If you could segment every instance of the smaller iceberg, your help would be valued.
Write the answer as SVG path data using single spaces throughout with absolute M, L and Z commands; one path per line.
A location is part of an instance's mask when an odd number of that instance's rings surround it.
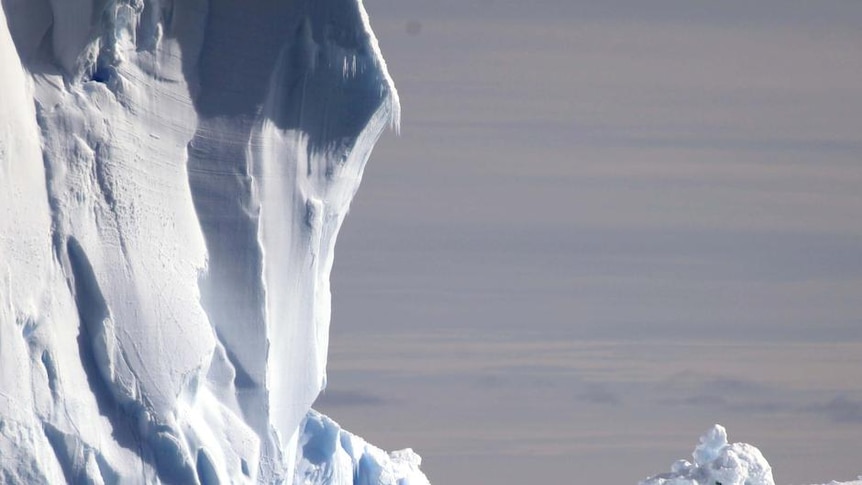
M 716 424 L 700 438 L 700 442 L 692 454 L 694 462 L 679 460 L 672 465 L 671 472 L 654 476 L 641 481 L 638 485 L 775 485 L 770 465 L 756 447 L 743 443 L 728 443 L 726 430 L 723 426 Z M 846 482 L 833 481 L 823 485 L 862 485 L 862 475 L 857 480 Z
M 295 470 L 294 484 L 311 485 L 342 484 L 367 485 L 430 485 L 428 479 L 419 469 L 421 457 L 409 448 L 388 453 L 368 443 L 363 439 L 344 430 L 333 420 L 311 409 L 300 426 L 299 452 Z
M 671 472 L 658 475 L 642 481 L 638 485 L 775 485 L 770 465 L 756 447 L 743 443 L 728 444 L 725 427 L 716 424 L 700 438 L 700 443 L 693 452 L 693 463 L 686 460 L 679 460 L 673 464 Z

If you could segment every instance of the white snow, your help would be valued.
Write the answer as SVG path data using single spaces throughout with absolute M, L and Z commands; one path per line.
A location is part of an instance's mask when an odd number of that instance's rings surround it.
M 310 405 L 324 386 L 330 305 L 329 278 L 336 235 L 359 183 L 372 147 L 383 130 L 399 116 L 399 101 L 360 1 L 236 2 L 221 0 L 63 0 L 5 0 L 0 13 L 0 322 L 0 483 L 273 483 L 291 478 L 313 450 L 308 443 Z M 355 467 L 350 476 L 422 477 L 415 454 L 385 456 L 375 448 L 357 444 L 356 461 L 346 462 L 317 450 L 316 461 Z

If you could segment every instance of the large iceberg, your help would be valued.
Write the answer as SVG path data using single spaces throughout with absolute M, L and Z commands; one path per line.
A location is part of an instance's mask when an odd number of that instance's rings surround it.
M 374 144 L 385 127 L 398 124 L 399 101 L 360 0 L 2 0 L 0 19 L 0 275 L 0 483 L 245 483 L 320 482 L 326 473 L 355 473 L 356 482 L 393 483 L 427 483 L 412 452 L 385 454 L 309 410 L 324 385 L 330 314 L 329 276 L 335 239 Z

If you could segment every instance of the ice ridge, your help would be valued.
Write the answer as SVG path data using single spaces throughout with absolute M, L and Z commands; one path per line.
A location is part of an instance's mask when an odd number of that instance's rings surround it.
M 329 277 L 336 237 L 375 141 L 387 126 L 398 123 L 400 103 L 360 0 L 2 0 L 0 19 L 0 303 L 0 483 L 285 483 L 297 477 L 297 462 L 306 470 L 308 420 L 325 420 L 309 409 L 324 385 L 330 311 Z M 371 459 L 395 481 L 421 472 L 366 450 L 348 463 L 358 471 Z

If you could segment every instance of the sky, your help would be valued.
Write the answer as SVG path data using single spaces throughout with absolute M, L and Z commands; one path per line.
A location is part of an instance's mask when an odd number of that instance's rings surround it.
M 630 483 L 667 470 L 675 459 L 689 457 L 699 435 L 716 422 L 727 425 L 731 440 L 757 444 L 773 466 L 777 483 L 793 485 L 854 478 L 862 472 L 858 451 L 862 437 L 862 173 L 862 2 L 851 0 L 676 1 L 484 0 L 365 0 L 365 4 L 403 102 L 402 134 L 387 133 L 378 143 L 336 247 L 328 389 L 316 406 L 371 442 L 389 449 L 414 447 L 432 483 Z

